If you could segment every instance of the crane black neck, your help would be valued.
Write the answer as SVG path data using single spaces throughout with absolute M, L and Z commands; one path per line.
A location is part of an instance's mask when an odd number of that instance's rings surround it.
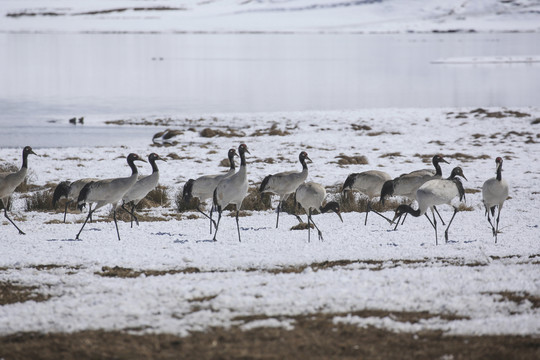
M 29 153 L 25 152 L 23 152 L 22 166 L 21 169 L 25 168 L 26 170 L 28 167 L 28 157 Z
M 434 165 L 436 171 L 436 175 L 441 176 L 442 176 L 442 172 L 441 167 L 438 161 L 434 159 L 433 161 L 433 165 Z
M 241 161 L 241 162 L 240 166 L 243 167 L 247 166 L 246 165 L 245 156 L 245 152 L 242 148 L 240 151 L 239 149 L 239 153 Z
M 496 177 L 497 181 L 501 181 L 502 179 L 502 165 L 503 164 L 497 166 L 497 168 Z
M 128 161 L 127 159 L 128 164 L 130 167 L 132 171 L 132 174 L 137 174 L 138 172 L 136 165 L 134 164 L 134 160 L 128 157 Z
M 157 167 L 156 160 L 152 158 L 150 159 L 149 160 L 149 161 L 152 167 L 152 172 L 155 173 L 159 172 L 158 165 Z
M 233 154 L 229 156 L 230 168 L 230 170 L 235 170 L 234 154 L 233 152 Z
M 403 204 L 399 206 L 398 205 L 398 210 L 403 213 L 404 212 L 411 214 L 412 216 L 419 217 L 421 214 L 420 208 L 419 208 L 416 210 L 415 210 L 409 205 Z
M 308 168 L 306 163 L 305 158 L 301 157 L 300 156 L 300 160 L 303 170 L 307 170 Z

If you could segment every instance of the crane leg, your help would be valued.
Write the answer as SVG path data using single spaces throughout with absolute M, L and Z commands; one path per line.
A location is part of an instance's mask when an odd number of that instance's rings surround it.
M 4 206 L 4 214 L 6 218 L 10 221 L 12 225 L 14 225 L 17 230 L 18 230 L 20 235 L 25 235 L 25 233 L 10 219 L 7 213 L 7 209 L 9 201 L 5 204 L 3 204 Z
M 218 231 L 219 225 L 221 218 L 222 214 L 222 210 L 220 206 L 218 204 L 217 208 L 218 214 L 218 220 L 216 225 L 215 226 L 215 230 L 214 234 L 213 241 L 217 241 L 216 238 L 217 233 Z
M 432 210 L 433 220 L 433 221 L 431 220 L 427 214 L 426 212 L 425 215 L 428 220 L 434 229 L 435 231 L 436 241 L 436 245 L 438 245 L 437 228 L 437 224 L 436 220 L 435 215 Z
M 458 210 L 458 209 L 454 207 L 454 212 L 452 217 L 445 231 L 445 241 L 447 244 L 448 240 L 448 230 Z
M 216 227 L 216 224 L 214 220 L 212 218 L 210 214 L 210 216 L 205 213 L 200 208 L 200 206 L 197 206 L 197 211 L 201 212 L 200 213 L 211 221 L 210 228 L 210 235 L 212 232 L 212 222 Z
M 324 241 L 322 234 L 322 233 L 318 227 L 313 220 L 311 216 L 311 208 L 310 210 L 310 215 L 311 221 L 317 230 L 318 232 L 318 237 L 320 241 Z
M 115 225 L 118 238 L 119 242 L 121 240 L 120 238 L 118 226 L 116 216 L 116 207 L 113 212 L 113 217 Z
M 135 219 L 137 226 L 139 226 L 139 222 L 138 219 L 135 214 L 135 205 L 132 205 L 131 212 L 132 217 Z M 131 222 L 131 228 L 133 223 L 133 218 Z
M 386 220 L 391 224 L 392 224 L 392 221 L 388 218 L 375 210 L 371 207 L 371 202 L 368 201 L 368 207 L 367 212 L 368 212 L 371 211 L 380 216 Z M 366 212 L 366 216 L 365 225 L 367 224 L 367 214 Z
M 236 205 L 236 220 L 238 236 L 239 242 L 241 242 L 240 230 L 239 225 L 239 217 L 238 219 L 239 212 L 238 205 Z
M 433 207 L 435 211 L 439 217 L 439 219 L 441 220 L 443 227 L 445 224 L 445 223 L 440 214 L 435 206 L 433 206 Z
M 66 223 L 66 216 L 67 212 L 68 204 L 70 204 L 70 201 L 66 201 L 65 205 L 64 216 L 63 222 Z
M 276 228 L 278 228 L 279 221 L 279 217 L 280 211 L 282 205 L 282 201 L 280 199 L 280 203 L 279 201 L 277 208 L 277 213 Z
M 310 242 L 310 233 L 311 225 L 310 227 L 311 215 L 311 208 L 308 212 L 308 222 L 307 220 L 308 227 L 307 225 L 308 231 L 308 242 Z
M 496 228 L 494 233 L 495 237 L 495 243 L 497 243 L 497 238 L 499 223 L 501 208 L 500 204 L 498 207 L 498 215 L 496 221 Z
M 89 212 L 79 232 L 76 236 L 76 239 L 79 239 L 79 236 L 82 231 L 88 220 L 89 219 L 90 219 L 93 212 L 91 208 L 91 205 L 89 205 Z M 94 210 L 95 212 L 95 209 Z

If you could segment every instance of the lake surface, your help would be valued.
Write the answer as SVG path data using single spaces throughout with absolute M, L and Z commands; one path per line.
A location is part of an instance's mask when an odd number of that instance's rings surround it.
M 30 138 L 42 146 L 74 146 L 78 141 L 52 143 L 51 139 L 34 135 L 48 126 L 54 126 L 59 138 L 68 139 L 83 132 L 67 125 L 67 119 L 84 115 L 88 125 L 92 119 L 118 119 L 136 116 L 180 116 L 205 113 L 322 110 L 399 107 L 524 106 L 540 106 L 540 64 L 432 64 L 436 59 L 452 57 L 540 55 L 540 33 L 480 34 L 401 34 L 389 35 L 215 34 L 0 34 L 0 122 L 4 130 L 0 132 L 0 146 L 24 146 Z M 120 136 L 103 138 L 99 132 L 125 132 L 116 128 L 97 127 L 86 133 L 87 143 L 99 145 L 109 144 Z M 147 139 L 147 132 L 134 130 L 130 135 Z M 50 119 L 66 125 L 49 124 Z M 26 132 L 26 136 L 13 136 L 19 132 Z

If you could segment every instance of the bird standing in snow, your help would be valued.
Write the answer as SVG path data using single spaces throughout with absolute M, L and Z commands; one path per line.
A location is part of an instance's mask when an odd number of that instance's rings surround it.
M 151 153 L 148 157 L 148 160 L 152 167 L 152 173 L 149 175 L 140 177 L 137 181 L 122 198 L 122 208 L 131 215 L 131 227 L 133 227 L 133 218 L 139 226 L 138 220 L 135 214 L 135 208 L 140 201 L 151 191 L 158 185 L 159 179 L 159 171 L 156 160 L 167 161 L 155 153 Z M 127 210 L 125 207 L 126 203 L 131 205 L 131 211 Z
M 331 210 L 337 214 L 342 222 L 343 222 L 340 212 L 340 208 L 338 203 L 333 201 L 327 203 L 324 207 L 322 204 L 326 196 L 326 189 L 321 185 L 314 182 L 309 182 L 300 185 L 296 191 L 296 199 L 304 209 L 308 218 L 308 242 L 310 242 L 310 221 L 314 225 L 318 232 L 319 241 L 323 240 L 322 233 L 312 219 L 312 210 L 317 210 L 321 213 L 325 213 Z
M 55 208 L 57 203 L 61 198 L 65 197 L 67 200 L 65 204 L 64 215 L 64 224 L 66 221 L 67 207 L 73 202 L 76 202 L 81 189 L 88 183 L 99 179 L 93 178 L 84 178 L 72 182 L 64 181 L 58 184 L 54 191 L 53 195 L 52 204 Z
M 213 241 L 216 241 L 216 237 L 218 230 L 223 209 L 229 204 L 234 204 L 236 209 L 236 221 L 239 241 L 241 241 L 238 215 L 243 201 L 247 194 L 248 190 L 247 170 L 246 167 L 245 152 L 249 153 L 248 149 L 246 144 L 241 144 L 238 149 L 238 151 L 241 161 L 239 170 L 234 174 L 221 180 L 214 191 L 213 198 L 213 205 L 217 207 L 218 215 L 218 220 L 216 225 L 216 229 L 214 234 Z
M 235 172 L 235 165 L 234 158 L 236 155 L 236 150 L 231 148 L 228 152 L 228 157 L 230 166 L 229 170 L 225 173 L 210 175 L 205 175 L 195 179 L 189 179 L 184 186 L 183 191 L 183 198 L 184 202 L 189 202 L 194 197 L 198 198 L 200 203 L 212 198 L 215 190 L 220 181 L 234 174 Z M 207 215 L 197 204 L 197 209 L 201 214 L 210 219 L 210 235 L 212 232 L 212 224 L 216 225 L 212 218 L 213 208 L 211 206 L 210 215 Z
M 492 229 L 492 232 L 495 239 L 495 243 L 497 243 L 497 237 L 499 224 L 500 214 L 504 202 L 507 198 L 509 193 L 509 186 L 506 180 L 502 178 L 502 169 L 503 159 L 500 157 L 496 157 L 496 177 L 491 178 L 484 182 L 482 189 L 482 195 L 487 217 Z M 495 209 L 497 206 L 498 210 L 496 221 L 496 226 L 494 226 L 490 218 L 490 211 L 493 218 L 495 215 Z
M 277 208 L 277 213 L 276 228 L 278 228 L 279 220 L 279 215 L 283 201 L 286 201 L 290 194 L 294 193 L 298 187 L 300 185 L 305 181 L 308 175 L 308 168 L 305 160 L 312 162 L 308 156 L 307 152 L 303 151 L 299 155 L 299 160 L 302 166 L 302 171 L 300 172 L 293 171 L 283 172 L 266 176 L 261 183 L 259 190 L 260 193 L 268 192 L 279 195 L 280 199 Z
M 414 210 L 410 205 L 401 205 L 396 209 L 393 221 L 400 217 L 403 213 L 408 213 L 416 217 L 418 217 L 425 214 L 430 223 L 435 230 L 436 240 L 438 246 L 437 229 L 437 222 L 435 216 L 434 209 L 435 205 L 446 204 L 453 206 L 454 210 L 453 215 L 445 231 L 445 240 L 448 241 L 448 230 L 458 210 L 458 207 L 452 205 L 451 201 L 458 196 L 460 201 L 464 200 L 465 196 L 463 185 L 457 176 L 460 176 L 467 180 L 459 166 L 453 169 L 450 177 L 446 179 L 436 179 L 425 182 L 417 191 L 416 198 L 418 202 L 418 209 Z M 427 216 L 426 212 L 429 207 L 433 216 L 433 221 Z
M 0 173 L 0 201 L 2 202 L 4 209 L 4 215 L 19 232 L 19 234 L 23 235 L 25 234 L 9 217 L 7 212 L 9 200 L 10 197 L 15 190 L 24 180 L 27 174 L 28 168 L 28 161 L 27 159 L 29 154 L 37 155 L 30 146 L 26 146 L 23 150 L 22 155 L 22 165 L 19 171 L 15 172 L 6 172 Z
M 356 190 L 362 193 L 368 197 L 365 221 L 365 225 L 367 225 L 367 220 L 369 211 L 372 211 L 390 222 L 392 221 L 380 213 L 372 209 L 371 205 L 371 201 L 373 198 L 381 196 L 381 192 L 383 185 L 386 181 L 390 181 L 393 179 L 385 172 L 377 170 L 370 170 L 363 172 L 350 174 L 345 181 L 341 192 Z
M 108 204 L 112 204 L 113 208 L 113 216 L 119 241 L 120 239 L 116 216 L 116 210 L 119 202 L 123 197 L 136 182 L 138 175 L 138 171 L 134 161 L 146 161 L 134 153 L 130 153 L 127 157 L 127 162 L 133 173 L 128 177 L 107 179 L 91 182 L 85 185 L 78 195 L 78 205 L 80 210 L 87 202 L 89 205 L 89 212 L 79 232 L 76 236 L 77 240 L 88 220 L 97 209 Z M 91 208 L 91 203 L 96 203 L 94 209 Z

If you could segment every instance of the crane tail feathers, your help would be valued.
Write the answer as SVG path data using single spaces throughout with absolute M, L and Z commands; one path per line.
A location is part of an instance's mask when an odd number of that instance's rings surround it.
M 92 186 L 94 183 L 93 181 L 88 183 L 81 189 L 77 200 L 78 208 L 81 212 L 83 208 L 86 203 L 86 201 L 91 190 Z
M 394 181 L 392 180 L 387 180 L 383 185 L 381 191 L 380 200 L 381 204 L 385 205 L 384 204 L 385 200 L 386 197 L 391 196 L 394 194 Z
M 273 175 L 269 175 L 265 177 L 261 183 L 259 190 L 259 192 L 263 192 L 265 191 L 269 181 L 272 176 Z
M 342 192 L 346 190 L 351 190 L 354 183 L 356 179 L 356 175 L 358 174 L 350 174 L 346 179 L 344 183 L 342 188 Z
M 194 179 L 189 179 L 184 186 L 183 190 L 183 194 L 182 196 L 184 201 L 187 202 L 191 200 L 192 196 L 193 185 L 195 181 Z
M 57 203 L 62 197 L 66 197 L 67 198 L 69 190 L 70 182 L 68 181 L 64 181 L 60 183 L 59 183 L 55 189 L 53 195 L 52 204 L 55 209 Z

